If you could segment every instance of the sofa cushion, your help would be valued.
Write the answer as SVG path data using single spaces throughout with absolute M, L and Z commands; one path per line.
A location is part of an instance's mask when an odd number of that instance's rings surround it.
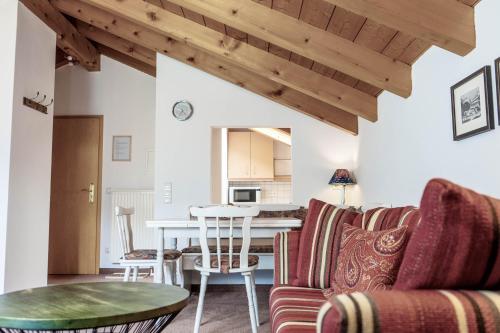
M 273 333 L 316 332 L 316 321 L 319 309 L 326 300 L 320 289 L 286 286 L 279 286 L 272 289 L 270 294 L 269 307 L 271 324 Z
M 424 192 L 421 204 L 422 221 L 415 229 L 412 237 L 409 242 L 394 288 L 405 289 L 427 288 L 432 289 L 456 289 L 460 288 L 469 289 L 498 289 L 500 284 L 499 226 L 500 206 L 500 200 L 483 195 L 441 179 L 436 179 L 429 182 Z
M 385 230 L 395 228 L 404 225 L 408 226 L 407 232 L 408 232 L 410 236 L 416 225 L 420 224 L 421 218 L 420 210 L 418 208 L 411 206 L 405 206 L 407 207 L 387 208 L 382 207 L 368 210 L 363 214 L 357 216 L 352 225 L 366 230 L 375 231 Z
M 407 225 L 392 229 L 380 231 L 369 231 L 349 225 L 345 225 L 343 230 L 337 265 L 332 285 L 333 293 L 337 294 L 378 290 L 391 289 L 396 279 L 398 272 L 404 253 L 407 242 Z
M 274 285 L 296 285 L 297 276 L 296 275 L 297 271 L 298 253 L 300 241 L 301 231 L 294 230 L 286 232 L 281 232 L 277 233 L 274 239 Z
M 346 223 L 350 225 L 359 213 L 349 210 L 342 209 L 318 200 L 312 199 L 309 204 L 308 213 L 301 234 L 299 249 L 296 285 L 301 286 L 315 288 L 329 288 L 331 277 L 334 272 L 340 241 L 343 225 Z
M 339 333 L 352 332 L 381 332 L 386 333 L 417 332 L 434 333 L 457 332 L 493 333 L 500 331 L 500 307 L 500 294 L 489 291 L 461 291 L 439 290 L 419 290 L 399 291 L 393 290 L 389 292 L 383 291 L 376 291 L 368 293 L 355 293 L 348 295 L 344 294 L 333 297 L 323 304 L 318 315 L 317 324 L 317 332 Z

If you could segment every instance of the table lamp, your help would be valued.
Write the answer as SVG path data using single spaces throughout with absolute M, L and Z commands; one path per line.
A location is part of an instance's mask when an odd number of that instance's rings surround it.
M 346 186 L 349 185 L 355 185 L 356 183 L 355 179 L 347 169 L 336 169 L 328 185 L 341 186 L 343 187 L 343 194 L 341 204 L 345 206 L 346 190 Z

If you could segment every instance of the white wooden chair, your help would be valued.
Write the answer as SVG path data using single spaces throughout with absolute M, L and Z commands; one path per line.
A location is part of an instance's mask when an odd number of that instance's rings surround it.
M 218 206 L 204 207 L 192 207 L 190 210 L 192 216 L 197 217 L 200 224 L 200 243 L 202 255 L 196 258 L 194 268 L 200 272 L 201 276 L 200 291 L 194 329 L 195 333 L 199 332 L 203 310 L 204 299 L 208 282 L 208 278 L 211 273 L 241 273 L 245 280 L 246 289 L 248 301 L 252 332 L 256 333 L 259 325 L 257 298 L 255 284 L 255 270 L 257 269 L 259 257 L 254 255 L 249 255 L 249 250 L 251 239 L 251 226 L 252 218 L 259 214 L 259 207 Z M 214 223 L 217 243 L 216 252 L 212 256 L 208 244 L 208 223 Z M 239 254 L 233 254 L 233 241 L 235 230 L 235 224 L 237 229 L 241 222 L 241 237 L 237 237 L 242 239 L 241 250 Z M 222 253 L 221 242 L 221 227 L 225 228 L 223 232 L 227 237 L 229 244 L 227 254 Z M 214 221 L 207 221 L 207 218 L 214 218 Z M 242 218 L 242 224 L 241 220 L 235 221 L 236 218 Z
M 117 218 L 119 236 L 122 252 L 122 256 L 120 262 L 120 266 L 125 267 L 124 282 L 129 281 L 130 274 L 133 269 L 132 282 L 137 281 L 139 267 L 153 268 L 157 266 L 157 249 L 134 249 L 132 228 L 131 223 L 131 217 L 135 212 L 135 208 L 126 208 L 117 206 L 115 208 L 116 220 Z M 166 283 L 174 284 L 175 277 L 178 276 L 180 280 L 178 284 L 182 287 L 184 287 L 182 269 L 182 252 L 177 250 L 167 249 L 164 252 L 164 263 L 163 267 Z M 174 274 L 177 269 L 181 274 Z

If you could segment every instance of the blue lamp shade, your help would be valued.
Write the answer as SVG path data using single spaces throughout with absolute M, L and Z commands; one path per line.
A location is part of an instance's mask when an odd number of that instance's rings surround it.
M 329 183 L 331 185 L 352 185 L 356 184 L 356 182 L 354 178 L 349 171 L 350 170 L 344 169 L 337 169 L 334 173 Z

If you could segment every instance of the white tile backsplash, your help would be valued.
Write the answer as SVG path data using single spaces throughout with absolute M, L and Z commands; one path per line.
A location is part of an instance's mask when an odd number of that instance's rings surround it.
M 266 182 L 252 181 L 233 181 L 229 183 L 229 186 L 256 186 L 261 187 L 261 204 L 287 204 L 292 202 L 291 182 L 283 181 Z

